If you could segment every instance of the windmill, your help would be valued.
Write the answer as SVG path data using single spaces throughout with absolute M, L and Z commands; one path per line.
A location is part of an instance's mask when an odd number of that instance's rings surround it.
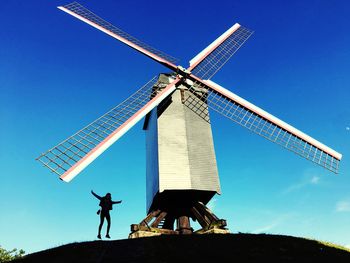
M 144 118 L 144 128 L 146 135 L 147 216 L 139 223 L 131 226 L 132 233 L 130 237 L 158 234 L 193 234 L 189 219 L 197 220 L 202 228 L 196 232 L 200 233 L 215 232 L 227 232 L 226 221 L 217 217 L 206 205 L 215 194 L 221 193 L 208 109 L 215 111 L 251 131 L 337 174 L 342 155 L 318 141 L 210 80 L 214 75 L 244 43 L 253 32 L 236 23 L 190 61 L 188 69 L 176 65 L 176 59 L 142 42 L 99 17 L 78 3 L 74 2 L 58 8 L 107 34 L 170 69 L 172 73 L 163 73 L 153 78 L 124 101 L 93 122 L 37 158 L 42 164 L 56 174 L 64 181 L 69 182 L 131 128 Z

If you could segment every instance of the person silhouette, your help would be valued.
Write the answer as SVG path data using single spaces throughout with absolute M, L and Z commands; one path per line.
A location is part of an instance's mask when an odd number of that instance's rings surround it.
M 107 225 L 106 238 L 110 238 L 109 234 L 111 223 L 110 210 L 114 209 L 113 208 L 113 204 L 117 204 L 122 202 L 122 200 L 118 201 L 112 201 L 112 198 L 110 193 L 108 193 L 103 197 L 100 196 L 93 192 L 93 190 L 91 190 L 91 192 L 96 198 L 100 200 L 99 206 L 102 208 L 96 213 L 99 214 L 100 214 L 100 222 L 98 230 L 98 234 L 97 238 L 101 239 L 101 230 L 104 223 L 104 221 L 105 217 L 107 221 Z

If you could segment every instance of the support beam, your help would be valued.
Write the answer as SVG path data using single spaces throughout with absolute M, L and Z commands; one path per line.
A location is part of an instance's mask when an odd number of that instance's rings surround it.
M 177 230 L 178 230 L 180 234 L 192 234 L 193 232 L 193 230 L 190 225 L 190 220 L 188 216 L 180 216 L 178 219 L 177 224 L 178 222 L 178 226 Z
M 168 212 L 161 212 L 156 218 L 152 224 L 151 227 L 156 228 L 158 228 L 159 223 L 166 217 L 167 213 Z

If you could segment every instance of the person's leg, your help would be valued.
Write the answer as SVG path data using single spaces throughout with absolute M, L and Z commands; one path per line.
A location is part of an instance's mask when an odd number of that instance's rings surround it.
M 106 237 L 109 238 L 110 238 L 109 233 L 111 224 L 111 220 L 109 212 L 106 214 L 107 226 L 107 230 Z
M 100 222 L 98 230 L 98 236 L 97 236 L 100 240 L 101 236 L 101 231 L 104 221 L 105 216 L 103 212 L 101 212 L 100 215 Z

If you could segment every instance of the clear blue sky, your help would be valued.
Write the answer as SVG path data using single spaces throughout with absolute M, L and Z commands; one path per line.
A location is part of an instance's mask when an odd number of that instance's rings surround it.
M 334 174 L 252 133 L 215 113 L 211 115 L 218 166 L 223 194 L 214 198 L 210 205 L 218 216 L 227 220 L 231 232 L 283 234 L 324 240 L 350 247 L 350 48 L 350 5 L 348 1 L 196 1 L 99 1 L 85 0 L 79 2 L 122 29 L 149 44 L 180 59 L 180 65 L 187 67 L 188 61 L 237 21 L 256 32 L 212 80 L 216 82 L 343 154 L 339 176 Z M 139 222 L 145 215 L 145 141 L 142 123 L 138 124 L 70 183 L 64 183 L 34 160 L 40 153 L 54 146 L 119 103 L 158 73 L 166 69 L 104 34 L 57 9 L 57 5 L 69 3 L 64 1 L 34 1 L 6 0 L 0 3 L 0 147 L 0 245 L 8 249 L 21 248 L 30 253 L 68 243 L 96 239 L 98 202 L 90 193 L 91 188 L 101 195 L 111 191 L 113 199 L 124 201 L 112 211 L 112 224 L 111 235 L 114 240 L 127 238 L 131 224 Z

